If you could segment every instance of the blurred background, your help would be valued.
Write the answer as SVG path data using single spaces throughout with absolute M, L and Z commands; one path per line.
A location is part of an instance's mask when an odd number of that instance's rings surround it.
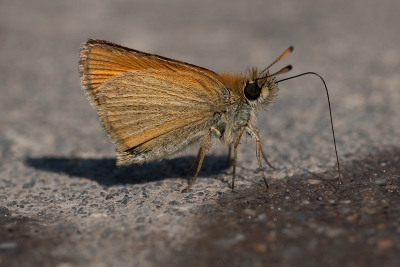
M 288 76 L 308 71 L 316 71 L 325 78 L 331 94 L 334 119 L 341 155 L 367 152 L 370 148 L 399 143 L 399 67 L 400 63 L 398 26 L 400 19 L 397 13 L 400 5 L 396 0 L 372 1 L 236 1 L 101 1 L 4 1 L 0 1 L 0 39 L 1 115 L 0 120 L 3 142 L 14 144 L 13 156 L 55 154 L 67 156 L 72 154 L 113 155 L 113 146 L 102 131 L 95 114 L 81 91 L 77 65 L 79 46 L 89 38 L 106 39 L 122 45 L 199 65 L 218 72 L 227 70 L 240 72 L 251 66 L 266 67 L 288 46 L 295 45 L 294 53 L 278 65 L 275 70 L 292 63 L 294 70 Z M 331 161 L 332 155 L 325 93 L 321 82 L 316 77 L 308 76 L 283 83 L 276 102 L 271 112 L 260 114 L 262 132 L 275 160 L 284 165 L 285 150 L 293 146 L 308 151 L 310 156 L 326 152 L 325 160 Z M 318 149 L 306 144 L 314 137 L 323 141 Z
M 294 53 L 278 65 L 275 70 L 292 63 L 294 69 L 288 76 L 308 71 L 316 71 L 325 78 L 331 93 L 334 118 L 341 154 L 355 154 L 368 147 L 399 143 L 399 67 L 400 63 L 398 26 L 400 19 L 397 13 L 400 5 L 396 0 L 372 1 L 236 1 L 101 1 L 2 1 L 0 3 L 0 40 L 1 114 L 0 121 L 4 138 L 18 144 L 16 154 L 59 154 L 66 155 L 88 153 L 94 155 L 100 153 L 113 154 L 113 146 L 102 132 L 95 113 L 88 104 L 80 89 L 80 83 L 77 69 L 79 46 L 88 38 L 106 39 L 122 45 L 199 65 L 218 72 L 227 70 L 240 72 L 251 66 L 266 67 L 288 46 L 295 45 Z M 306 146 L 312 132 L 319 132 L 314 138 L 326 137 L 319 148 L 306 147 L 302 149 L 324 151 L 324 146 L 329 147 L 327 158 L 331 157 L 331 146 L 325 94 L 322 84 L 316 77 L 307 76 L 281 84 L 278 98 L 271 112 L 260 114 L 264 134 L 270 147 L 279 142 L 272 153 L 285 153 L 284 143 L 299 147 Z M 284 132 L 303 132 L 297 137 Z
M 21 190 L 28 182 L 42 180 L 43 186 L 68 191 L 72 182 L 71 172 L 48 172 L 53 161 L 48 161 L 36 168 L 26 165 L 26 159 L 62 159 L 66 161 L 72 159 L 79 163 L 60 167 L 65 170 L 83 164 L 80 159 L 112 159 L 109 173 L 102 173 L 102 162 L 86 167 L 92 171 L 97 168 L 101 170 L 92 176 L 112 180 L 123 172 L 126 178 L 137 166 L 121 170 L 113 170 L 114 146 L 102 129 L 95 110 L 91 107 L 81 89 L 78 71 L 78 55 L 81 44 L 89 38 L 104 39 L 132 48 L 195 64 L 217 72 L 228 71 L 242 72 L 253 66 L 263 69 L 292 44 L 295 52 L 274 67 L 273 72 L 290 63 L 295 68 L 281 78 L 309 71 L 317 72 L 324 77 L 330 92 L 333 117 L 341 162 L 345 164 L 368 155 L 376 155 L 400 146 L 400 0 L 371 0 L 357 1 L 335 0 L 307 0 L 189 1 L 185 0 L 93 1 L 0 0 L 0 192 L 7 197 L 0 199 L 0 207 L 26 194 Z M 322 82 L 316 76 L 306 76 L 279 84 L 279 94 L 272 108 L 259 114 L 259 125 L 265 149 L 270 161 L 278 170 L 265 169 L 269 178 L 281 178 L 310 171 L 321 172 L 336 169 L 326 96 Z M 187 181 L 178 176 L 191 162 L 185 158 L 181 161 L 154 163 L 150 169 L 140 169 L 144 176 L 157 176 L 141 182 L 143 186 L 154 185 L 154 179 L 163 181 L 151 190 L 161 190 L 168 186 L 180 189 Z M 240 146 L 238 169 L 238 176 L 259 179 L 254 144 Z M 96 178 L 87 179 L 79 168 L 73 173 L 82 184 L 74 192 L 80 192 L 87 187 L 97 188 Z M 133 244 L 142 233 L 134 228 L 138 223 L 132 222 L 132 229 L 125 225 Z M 227 181 L 231 178 L 231 168 L 214 167 L 213 176 L 221 172 Z M 31 204 L 45 211 L 49 202 L 32 200 Z M 79 202 L 68 201 L 68 208 L 58 207 L 67 215 L 71 206 L 78 207 Z M 201 187 L 213 180 L 202 177 L 193 188 Z M 216 190 L 229 190 L 226 183 L 214 182 Z M 104 229 L 96 224 L 87 223 L 84 229 L 93 229 Z M 212 155 L 226 154 L 225 149 L 210 151 Z M 37 212 L 24 210 L 25 216 L 36 217 Z M 213 161 L 205 161 L 206 168 L 212 168 Z M 167 180 L 163 180 L 163 171 L 170 172 Z M 163 215 L 157 208 L 152 218 Z M 41 191 L 51 199 L 52 191 Z M 136 185 L 125 184 L 128 191 Z M 113 245 L 125 244 L 116 239 Z M 185 153 L 193 156 L 196 152 L 191 150 Z M 131 205 L 131 212 L 136 212 L 136 206 Z M 172 199 L 181 197 L 174 192 Z M 84 253 L 86 248 L 75 246 Z M 208 200 L 216 199 L 215 191 L 212 196 Z M 96 255 L 105 256 L 99 249 Z M 128 263 L 130 254 L 124 253 Z M 42 190 L 36 185 L 32 190 Z M 107 190 L 115 190 L 115 184 Z M 158 226 L 156 219 L 152 226 Z

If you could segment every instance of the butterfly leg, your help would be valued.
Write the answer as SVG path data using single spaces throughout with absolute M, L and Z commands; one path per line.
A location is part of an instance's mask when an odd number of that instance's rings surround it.
M 266 180 L 266 178 L 262 168 L 262 165 L 260 155 L 262 152 L 261 142 L 259 137 L 259 131 L 257 128 L 256 131 L 258 134 L 255 134 L 250 128 L 246 127 L 246 132 L 256 140 L 257 146 L 256 151 L 256 155 L 258 162 L 259 167 L 261 175 L 263 179 L 267 189 L 268 191 L 269 186 Z
M 276 168 L 271 165 L 267 159 L 267 158 L 262 148 L 261 140 L 260 135 L 259 129 L 256 129 L 257 135 L 259 142 L 260 146 L 261 154 L 263 158 L 269 167 L 273 169 L 274 170 L 276 170 Z
M 196 172 L 194 176 L 189 183 L 187 187 L 182 190 L 182 193 L 186 192 L 192 186 L 196 180 L 201 169 L 206 153 L 209 147 L 211 142 L 211 138 L 212 134 L 214 134 L 213 128 L 211 128 L 210 131 L 210 133 L 204 138 L 200 148 L 199 151 L 198 158 L 198 164 Z
M 232 190 L 234 189 L 234 185 L 236 169 L 237 155 L 237 148 L 240 143 L 241 138 L 243 134 L 246 129 L 247 126 L 243 126 L 234 144 L 234 158 L 233 165 L 232 182 Z
M 184 171 L 181 175 L 181 176 L 185 176 L 186 175 L 194 169 L 194 168 L 198 163 L 200 158 L 201 152 L 201 146 L 200 148 L 196 157 L 196 158 L 192 164 L 188 169 L 189 170 Z
M 230 165 L 231 157 L 231 144 L 229 144 L 228 149 L 228 155 L 226 163 L 226 166 L 229 166 Z

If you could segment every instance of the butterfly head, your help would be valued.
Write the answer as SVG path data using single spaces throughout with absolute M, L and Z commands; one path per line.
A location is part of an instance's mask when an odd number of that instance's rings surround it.
M 270 76 L 268 72 L 264 75 L 260 75 L 260 73 L 257 69 L 253 69 L 248 72 L 246 81 L 243 87 L 243 95 L 246 102 L 250 105 L 256 107 L 268 107 L 272 103 L 274 99 L 277 95 L 278 87 L 275 81 L 275 77 Z
M 276 81 L 274 76 L 290 71 L 292 68 L 290 65 L 285 67 L 277 72 L 271 75 L 269 73 L 269 68 L 279 61 L 284 58 L 288 55 L 293 51 L 293 47 L 289 47 L 271 64 L 261 72 L 254 68 L 249 71 L 246 78 L 246 82 L 243 88 L 243 93 L 246 100 L 250 105 L 255 106 L 262 106 L 267 107 L 270 105 L 277 94 L 278 88 Z

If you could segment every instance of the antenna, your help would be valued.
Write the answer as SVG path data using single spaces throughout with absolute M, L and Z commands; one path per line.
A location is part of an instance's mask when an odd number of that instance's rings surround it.
M 269 77 L 275 76 L 289 72 L 291 69 L 292 71 L 292 67 L 293 66 L 289 65 L 276 72 L 270 75 L 268 73 L 268 77 L 266 74 L 266 76 L 255 79 L 255 81 L 256 81 L 268 78 Z
M 339 177 L 339 179 L 338 188 L 335 188 L 337 192 L 340 184 L 340 179 L 341 175 L 340 168 L 339 160 L 337 151 L 335 135 L 334 131 L 332 115 L 331 108 L 330 100 L 328 91 L 327 86 L 323 78 L 318 74 L 314 72 L 307 72 L 301 74 L 286 78 L 283 79 L 276 82 L 277 83 L 278 83 L 291 79 L 299 77 L 305 75 L 312 74 L 317 76 L 321 79 L 324 84 L 326 91 L 328 102 L 329 111 L 331 126 L 333 139 L 335 151 L 335 153 L 337 161 L 337 166 Z M 286 68 L 284 68 L 280 71 L 277 72 L 280 74 L 280 72 Z
M 290 54 L 291 54 L 294 48 L 295 47 L 291 46 L 283 52 L 275 61 L 262 71 L 260 73 L 260 77 L 261 75 L 261 74 L 268 70 L 268 69 L 281 60 L 286 57 Z

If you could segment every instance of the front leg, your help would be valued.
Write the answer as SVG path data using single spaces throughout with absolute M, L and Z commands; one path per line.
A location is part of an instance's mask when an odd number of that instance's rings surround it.
M 259 136 L 259 131 L 256 127 L 255 130 L 257 133 L 257 134 L 252 131 L 249 127 L 246 127 L 246 131 L 252 138 L 256 140 L 257 145 L 256 152 L 256 156 L 257 158 L 260 171 L 262 177 L 268 190 L 269 186 L 266 180 L 266 178 L 262 168 L 261 158 L 260 157 L 260 153 L 261 153 L 265 154 L 262 151 L 261 142 Z M 266 160 L 266 156 L 264 159 Z M 269 164 L 267 160 L 268 166 Z
M 274 170 L 276 170 L 276 168 L 271 165 L 267 159 L 267 158 L 263 150 L 260 136 L 260 132 L 258 128 L 255 129 L 255 130 L 257 134 L 257 136 L 260 141 L 259 140 L 261 154 L 263 158 L 269 167 L 273 169 Z
M 232 182 L 232 190 L 234 190 L 234 185 L 236 169 L 237 155 L 237 148 L 240 143 L 241 138 L 247 127 L 247 122 L 246 122 L 242 124 L 242 128 L 241 128 L 239 133 L 234 144 L 234 158 L 233 165 Z

